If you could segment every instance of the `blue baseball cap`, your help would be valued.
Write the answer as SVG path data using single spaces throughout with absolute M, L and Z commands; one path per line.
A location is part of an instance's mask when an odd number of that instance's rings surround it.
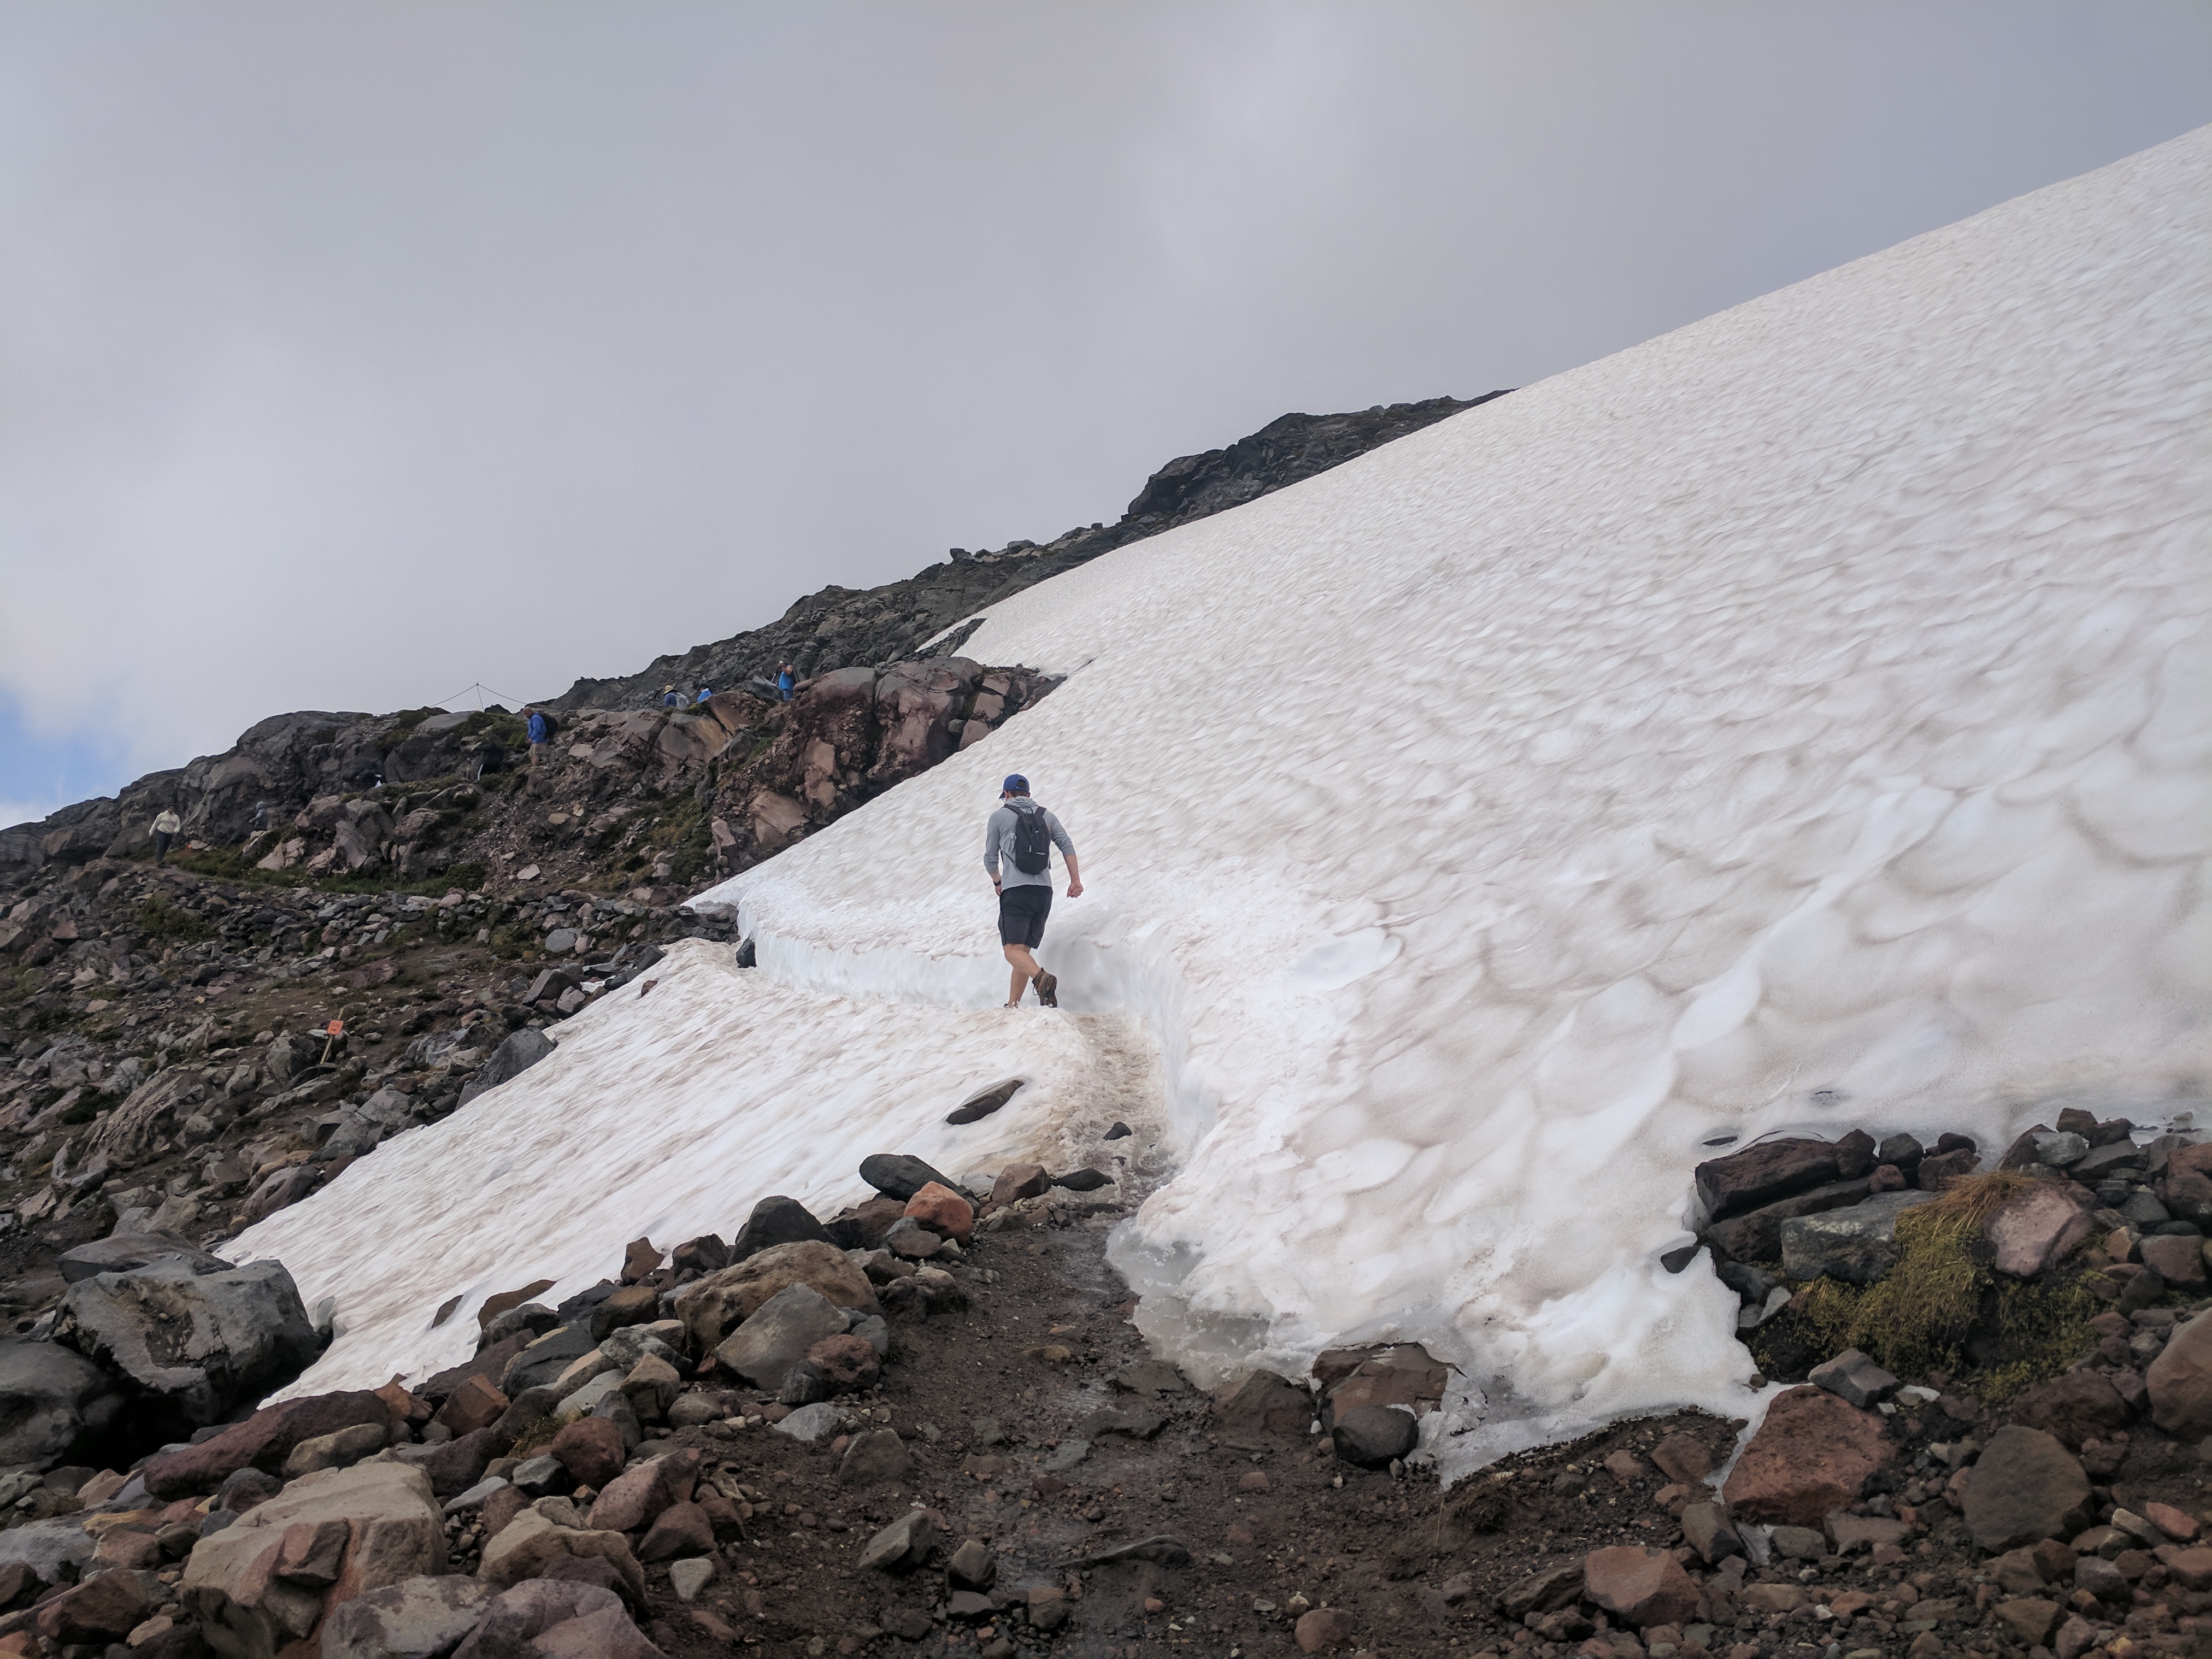
M 1018 774 L 1010 774 L 1005 779 L 1002 785 L 1002 793 L 1017 793 L 1026 794 L 1030 789 L 1029 781 L 1024 775 Z

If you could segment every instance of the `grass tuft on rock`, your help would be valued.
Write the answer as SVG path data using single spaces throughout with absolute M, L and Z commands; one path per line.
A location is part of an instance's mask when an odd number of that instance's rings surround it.
M 1900 1377 L 1935 1371 L 1978 1371 L 1978 1391 L 1992 1404 L 2065 1369 L 2094 1344 L 2087 1322 L 2100 1306 L 2076 1273 L 2057 1267 L 2037 1282 L 2002 1279 L 1990 1269 L 1984 1229 L 1996 1210 L 2033 1184 L 2033 1178 L 2011 1171 L 1997 1171 L 1960 1179 L 1932 1202 L 1900 1214 L 1895 1225 L 1900 1259 L 1881 1279 L 1863 1288 L 1824 1277 L 1808 1290 L 1802 1314 L 1813 1341 L 1830 1354 L 1856 1346 Z

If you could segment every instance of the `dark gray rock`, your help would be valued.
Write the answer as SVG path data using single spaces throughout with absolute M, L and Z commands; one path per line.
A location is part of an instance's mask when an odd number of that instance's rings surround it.
M 511 1033 L 463 1087 L 459 1104 L 465 1107 L 477 1096 L 517 1076 L 550 1054 L 556 1045 L 541 1030 L 526 1027 Z
M 1341 1415 L 1331 1432 L 1337 1456 L 1363 1468 L 1381 1468 L 1409 1454 L 1419 1441 L 1418 1424 L 1410 1413 L 1390 1406 L 1362 1406 Z
M 1876 1152 L 1876 1163 L 1893 1165 L 1910 1179 L 1926 1153 L 1923 1144 L 1912 1135 L 1900 1133 L 1886 1138 L 1881 1142 Z
M 899 1484 L 909 1479 L 913 1467 L 911 1456 L 895 1430 L 881 1428 L 854 1436 L 839 1466 L 838 1479 L 846 1486 L 859 1487 Z
M 477 1352 L 480 1354 L 495 1345 L 513 1336 L 526 1334 L 532 1340 L 559 1327 L 558 1315 L 551 1309 L 538 1303 L 528 1303 L 502 1311 L 484 1326 L 479 1336 Z
M 1051 1184 L 1066 1190 L 1077 1192 L 1094 1191 L 1110 1184 L 1113 1178 L 1095 1169 L 1085 1168 L 1054 1177 Z
M 911 1510 L 875 1534 L 864 1548 L 860 1561 L 861 1568 L 902 1573 L 921 1565 L 942 1535 L 941 1528 L 929 1510 Z
M 1719 1221 L 1807 1189 L 1839 1180 L 1839 1157 L 1834 1144 L 1806 1138 L 1764 1141 L 1695 1166 L 1697 1194 L 1711 1220 Z
M 717 1362 L 760 1388 L 780 1390 L 790 1370 L 805 1358 L 809 1348 L 824 1337 L 844 1333 L 849 1325 L 847 1315 L 810 1285 L 793 1283 L 766 1301 L 715 1349 Z
M 1857 1349 L 1847 1350 L 1809 1372 L 1808 1381 L 1863 1409 L 1869 1409 L 1894 1393 L 1900 1385 L 1899 1380 Z
M 319 1344 L 292 1279 L 278 1261 L 259 1261 L 216 1273 L 199 1273 L 180 1258 L 164 1258 L 128 1273 L 103 1273 L 79 1282 L 66 1291 L 54 1329 L 55 1341 L 112 1372 L 126 1377 L 144 1395 L 196 1426 L 221 1423 L 238 1403 L 290 1380 L 319 1352 Z
M 963 1125 L 978 1121 L 998 1111 L 1024 1085 L 1025 1079 L 1011 1079 L 988 1088 L 970 1097 L 947 1115 L 945 1121 L 951 1125 Z
M 447 1659 L 478 1624 L 494 1596 L 490 1587 L 472 1577 L 450 1575 L 416 1577 L 359 1595 L 335 1607 L 324 1626 L 319 1643 L 322 1659 Z
M 773 1195 L 758 1200 L 730 1249 L 727 1262 L 732 1266 L 766 1249 L 782 1244 L 810 1241 L 836 1243 L 821 1222 L 803 1205 L 787 1196 Z
M 1782 1258 L 1785 1276 L 1801 1282 L 1826 1275 L 1861 1285 L 1872 1282 L 1895 1263 L 1899 1251 L 1895 1238 L 1896 1219 L 1905 1211 L 1934 1200 L 1935 1194 L 1909 1190 L 1877 1194 L 1854 1206 L 1785 1221 L 1782 1226 Z
M 0 1340 L 0 1467 L 42 1466 L 76 1452 L 89 1455 L 117 1421 L 128 1402 L 129 1391 L 101 1368 L 73 1351 L 52 1343 Z
M 1869 1179 L 1863 1174 L 1854 1178 L 1826 1183 L 1715 1224 L 1708 1228 L 1706 1237 L 1719 1250 L 1737 1261 L 1771 1262 L 1779 1260 L 1783 1223 L 1795 1218 L 1851 1206 L 1870 1196 Z
M 864 1158 L 858 1170 L 862 1179 L 880 1194 L 902 1200 L 909 1200 L 923 1187 L 933 1182 L 957 1193 L 960 1189 L 957 1183 L 919 1158 L 907 1155 L 878 1153 Z
M 563 1325 L 532 1340 L 510 1360 L 499 1380 L 499 1388 L 511 1401 L 526 1389 L 550 1385 L 574 1361 L 596 1348 L 587 1322 Z

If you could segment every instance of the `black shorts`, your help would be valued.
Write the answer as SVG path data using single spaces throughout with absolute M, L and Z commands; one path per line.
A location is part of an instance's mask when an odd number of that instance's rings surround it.
M 1042 884 L 1025 884 L 1002 888 L 1000 896 L 1000 930 L 1003 945 L 1019 945 L 1033 949 L 1041 944 L 1053 896 L 1052 888 Z

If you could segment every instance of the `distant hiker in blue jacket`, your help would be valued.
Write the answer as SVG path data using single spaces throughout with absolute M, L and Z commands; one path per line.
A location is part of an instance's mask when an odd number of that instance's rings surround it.
M 683 699 L 673 685 L 664 685 L 662 699 L 662 706 L 668 708 L 682 707 Z
M 545 714 L 533 707 L 526 709 L 527 733 L 530 748 L 532 768 L 535 769 L 548 749 L 553 732 L 553 724 Z
M 714 696 L 711 687 L 703 685 L 699 688 L 694 701 L 696 704 L 704 704 Z
M 781 700 L 787 702 L 791 700 L 794 682 L 793 665 L 787 662 L 780 665 L 776 678 L 776 684 Z
M 1032 953 L 1041 943 L 1054 895 L 1049 871 L 1051 848 L 1057 846 L 1064 857 L 1068 876 L 1067 896 L 1073 900 L 1084 891 L 1075 848 L 1056 816 L 1030 799 L 1029 780 L 1020 774 L 1004 778 L 1000 805 L 988 820 L 983 863 L 1000 899 L 1000 928 L 1005 956 L 1012 971 L 1007 1007 L 1018 1006 L 1027 988 L 1034 982 L 1041 1005 L 1056 1008 L 1056 977 L 1041 969 Z

